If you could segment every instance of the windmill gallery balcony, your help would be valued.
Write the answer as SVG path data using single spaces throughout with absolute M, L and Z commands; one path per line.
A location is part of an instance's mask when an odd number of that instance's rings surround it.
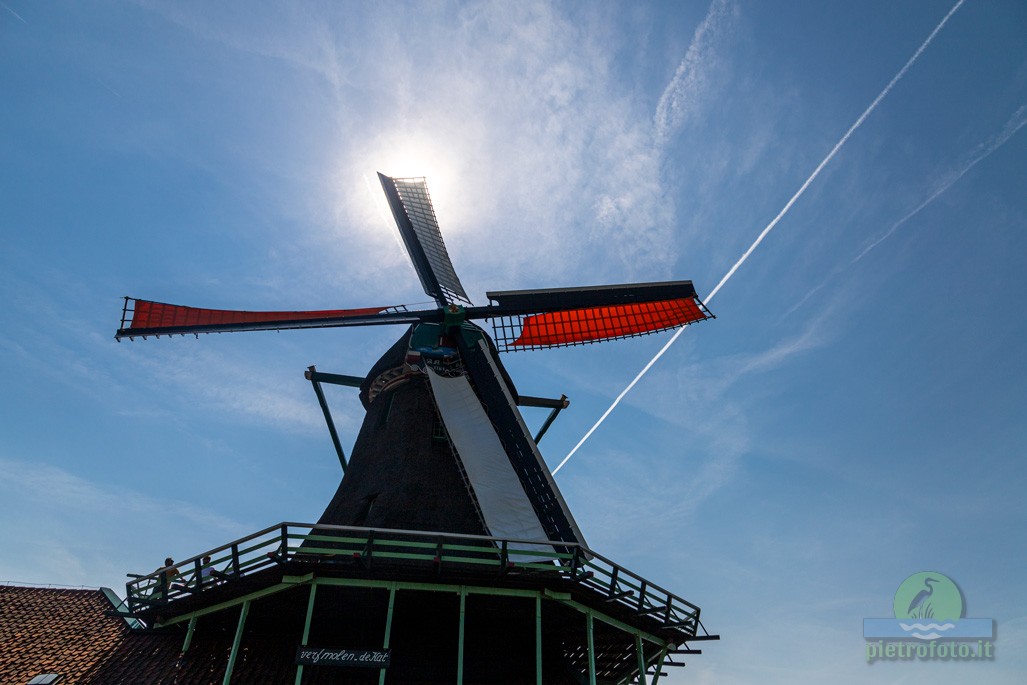
M 501 539 L 483 536 L 283 522 L 148 575 L 131 575 L 123 614 L 159 631 L 183 630 L 182 653 L 186 659 L 196 632 L 213 629 L 235 633 L 222 682 L 229 682 L 236 661 L 246 649 L 297 650 L 297 681 L 321 659 L 363 659 L 361 672 L 379 682 L 411 672 L 452 671 L 452 682 L 462 682 L 465 673 L 502 668 L 525 672 L 509 675 L 517 682 L 558 682 L 552 669 L 571 669 L 589 682 L 618 682 L 642 673 L 657 681 L 664 667 L 684 665 L 675 656 L 700 653 L 687 643 L 712 639 L 700 621 L 700 608 L 578 544 Z M 401 634 L 432 632 L 431 639 L 399 639 Z M 305 590 L 308 600 L 297 603 L 294 595 Z M 277 639 L 262 641 L 271 625 Z M 476 663 L 487 653 L 493 666 Z M 450 655 L 437 653 L 441 645 L 452 649 Z M 482 642 L 494 644 L 493 649 L 477 649 Z M 403 644 L 403 650 L 390 650 L 390 644 Z M 347 622 L 347 616 L 359 616 L 361 621 Z M 503 646 L 515 657 L 505 659 Z

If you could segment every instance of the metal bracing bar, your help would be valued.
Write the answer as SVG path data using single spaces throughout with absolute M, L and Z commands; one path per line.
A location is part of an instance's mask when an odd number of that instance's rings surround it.
M 304 627 L 301 640 L 301 646 L 307 646 L 309 638 L 310 628 L 312 620 L 317 585 L 316 581 L 310 583 L 310 590 L 307 610 Z M 303 664 L 298 664 L 295 680 L 295 685 L 301 685 L 303 673 Z
M 635 643 L 638 666 L 639 674 L 639 681 L 638 685 L 646 685 L 646 676 L 647 664 L 645 659 L 643 641 L 642 643 L 641 635 L 636 633 L 635 636 Z
M 541 594 L 535 594 L 535 638 L 536 676 L 536 685 L 543 685 L 542 676 L 542 632 L 541 609 Z
M 251 601 L 247 600 L 242 605 L 238 624 L 225 673 L 223 678 L 222 685 L 229 685 L 241 642 L 243 632 Z
M 465 625 L 466 603 L 467 591 L 462 587 L 459 594 L 459 614 L 457 672 L 457 685 L 463 685 L 464 655 L 464 647 Z
M 596 665 L 594 639 L 593 620 L 592 611 L 587 611 L 586 616 L 587 648 L 588 652 L 588 665 L 589 685 L 597 685 L 596 672 Z
M 558 409 L 562 409 L 569 406 L 569 402 L 564 394 L 558 399 L 541 398 L 523 395 L 518 395 L 517 400 L 518 406 L 536 407 L 541 408 Z
M 560 412 L 569 405 L 565 395 L 561 395 L 560 405 L 552 408 L 552 409 L 546 420 L 534 438 L 535 443 L 537 444 L 548 430 L 557 417 Z
M 181 651 L 183 654 L 187 652 L 191 644 L 192 639 L 197 619 L 194 615 L 189 622 L 186 634 Z
M 390 646 L 392 621 L 394 609 L 394 602 L 397 589 L 394 582 L 389 589 L 389 597 L 385 630 L 383 645 L 383 650 L 388 650 Z M 379 685 L 384 685 L 386 676 L 386 668 L 381 668 L 379 678 Z
M 327 402 L 320 384 L 320 379 L 330 374 L 323 374 L 316 372 L 315 366 L 309 366 L 305 376 L 311 383 L 318 401 L 323 412 L 329 432 L 344 474 L 345 474 L 347 466 L 347 461 Z
M 304 375 L 308 380 L 319 383 L 324 382 L 332 384 L 359 388 L 363 383 L 365 379 L 361 377 L 341 374 L 318 372 L 314 366 L 310 366 Z

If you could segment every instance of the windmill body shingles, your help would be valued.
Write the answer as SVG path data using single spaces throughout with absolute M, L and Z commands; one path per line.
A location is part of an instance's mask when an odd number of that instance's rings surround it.
M 380 394 L 372 402 L 368 397 L 370 384 L 382 374 L 404 364 L 409 338 L 408 332 L 374 365 L 360 393 L 368 410 L 353 449 L 346 474 L 337 491 L 318 523 L 407 530 L 421 530 L 480 535 L 486 534 L 447 440 L 435 437 L 438 426 L 437 414 L 426 377 L 417 375 Z

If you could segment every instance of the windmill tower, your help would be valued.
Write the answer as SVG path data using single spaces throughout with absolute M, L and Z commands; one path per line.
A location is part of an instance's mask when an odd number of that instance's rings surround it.
M 446 250 L 424 179 L 394 179 L 378 174 L 403 240 L 425 291 L 438 306 L 417 311 L 400 306 L 325 311 L 255 312 L 202 309 L 127 298 L 117 339 L 232 331 L 399 324 L 407 328 L 363 378 L 307 370 L 324 411 L 345 475 L 317 524 L 283 523 L 187 560 L 174 571 L 169 568 L 129 582 L 126 614 L 158 630 L 184 629 L 183 662 L 197 652 L 203 635 L 236 633 L 220 676 L 225 684 L 273 655 L 291 671 L 281 682 L 510 683 L 605 683 L 654 682 L 679 653 L 699 653 L 687 643 L 711 638 L 699 620 L 699 608 L 590 550 L 541 455 L 517 407 L 538 405 L 553 410 L 546 427 L 567 402 L 519 395 L 498 353 L 584 344 L 654 333 L 711 318 L 689 281 L 486 293 L 491 304 L 474 307 L 460 283 Z M 366 415 L 349 459 L 345 458 L 320 388 L 324 382 L 358 387 Z M 267 663 L 258 672 L 265 683 L 274 669 Z M 491 322 L 492 337 L 477 322 Z

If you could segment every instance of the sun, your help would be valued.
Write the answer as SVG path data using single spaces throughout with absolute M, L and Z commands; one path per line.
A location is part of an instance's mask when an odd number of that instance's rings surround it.
M 438 140 L 432 140 L 424 135 L 412 137 L 399 137 L 389 140 L 368 156 L 374 160 L 375 170 L 394 178 L 422 177 L 426 178 L 434 207 L 437 213 L 443 212 L 448 204 L 453 201 L 453 191 L 456 185 L 456 172 L 453 158 L 453 148 Z
M 391 213 L 377 176 L 378 172 L 394 178 L 409 178 L 422 177 L 426 179 L 433 206 L 440 223 L 444 224 L 447 237 L 461 232 L 462 217 L 457 188 L 459 182 L 458 145 L 451 145 L 441 136 L 432 136 L 416 131 L 390 131 L 356 148 L 345 167 L 349 170 L 341 175 L 349 179 L 343 182 L 339 200 L 340 212 L 349 216 L 354 223 L 365 225 L 369 231 L 380 236 L 388 236 L 401 245 Z

